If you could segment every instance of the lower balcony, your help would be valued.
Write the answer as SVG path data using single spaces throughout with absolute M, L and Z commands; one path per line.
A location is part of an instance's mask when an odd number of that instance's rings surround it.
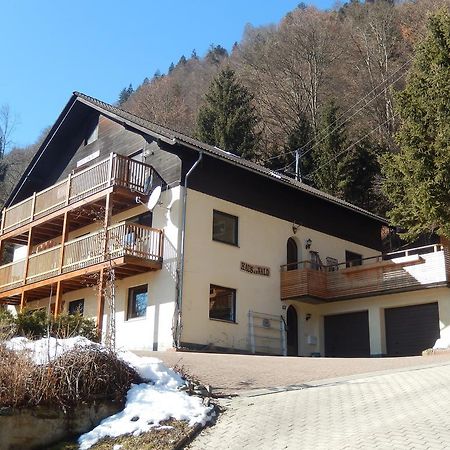
M 327 266 L 307 261 L 303 261 L 281 267 L 281 300 L 295 299 L 313 303 L 326 302 L 345 299 L 357 298 L 441 286 L 446 286 L 450 276 L 448 250 L 440 245 L 432 245 L 378 256 L 361 260 L 361 264 L 347 267 L 347 263 L 340 263 Z
M 115 267 L 115 275 L 118 279 L 144 272 L 161 269 L 163 254 L 163 234 L 162 230 L 125 222 L 98 231 L 66 242 L 64 246 L 58 245 L 32 254 L 27 258 L 18 260 L 0 267 L 0 303 L 18 303 L 23 292 L 26 291 L 28 300 L 48 297 L 52 284 L 64 281 L 65 291 L 83 288 L 93 284 L 95 280 L 94 274 L 105 268 Z

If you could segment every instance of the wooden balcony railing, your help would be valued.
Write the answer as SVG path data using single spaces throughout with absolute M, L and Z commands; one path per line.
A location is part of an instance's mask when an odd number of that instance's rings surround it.
M 19 227 L 92 195 L 110 186 L 120 186 L 135 191 L 140 194 L 146 194 L 149 188 L 162 183 L 161 177 L 151 166 L 117 154 L 110 154 L 110 156 L 80 171 L 70 175 L 65 179 L 4 210 L 0 232 L 6 233 Z
M 450 279 L 448 250 L 440 245 L 432 245 L 378 256 L 371 258 L 363 259 L 361 265 L 347 267 L 347 263 L 342 263 L 328 266 L 313 264 L 309 261 L 303 261 L 281 266 L 281 299 L 314 299 L 327 301 L 337 299 L 362 297 L 395 291 L 418 289 L 428 286 L 444 284 Z
M 163 254 L 163 234 L 162 230 L 152 228 L 132 223 L 121 223 L 108 228 L 107 232 L 103 229 L 91 234 L 64 243 L 64 250 L 58 245 L 43 251 L 30 255 L 27 262 L 26 258 L 0 267 L 0 292 L 4 292 L 24 285 L 28 285 L 57 276 L 92 266 L 121 257 L 132 256 L 146 261 L 161 262 Z

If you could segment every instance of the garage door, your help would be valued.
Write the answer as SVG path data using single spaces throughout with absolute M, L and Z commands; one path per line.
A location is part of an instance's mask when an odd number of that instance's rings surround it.
M 385 309 L 386 344 L 388 356 L 407 356 L 420 355 L 422 351 L 433 346 L 435 342 L 440 336 L 439 327 L 439 315 L 437 303 L 433 303 L 402 307 Z
M 366 357 L 370 356 L 369 330 L 368 319 L 368 311 L 326 316 L 324 318 L 325 344 L 325 356 L 332 357 Z

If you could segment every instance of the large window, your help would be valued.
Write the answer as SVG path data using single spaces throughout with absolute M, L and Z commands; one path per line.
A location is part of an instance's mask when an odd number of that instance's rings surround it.
M 238 217 L 215 210 L 213 212 L 213 240 L 237 246 L 238 244 Z
M 83 315 L 84 311 L 84 299 L 78 299 L 80 300 L 76 300 L 69 302 L 68 311 L 69 315 L 79 314 Z
M 144 285 L 135 287 L 129 289 L 128 300 L 127 316 L 127 320 L 146 316 L 147 303 L 148 299 L 148 292 L 147 285 Z
M 211 319 L 222 320 L 232 322 L 236 322 L 236 290 L 234 289 L 227 288 L 214 285 L 210 285 L 209 310 L 209 318 Z

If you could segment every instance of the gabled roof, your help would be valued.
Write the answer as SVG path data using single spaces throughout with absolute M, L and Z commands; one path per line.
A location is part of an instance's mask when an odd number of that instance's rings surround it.
M 158 125 L 119 108 L 79 92 L 74 92 L 71 98 L 30 164 L 32 168 L 33 161 L 40 158 L 45 150 L 48 142 L 69 113 L 74 103 L 78 101 L 95 109 L 106 116 L 119 121 L 130 127 L 160 139 L 172 145 L 178 144 L 186 146 L 203 153 L 251 171 L 319 198 L 359 213 L 386 224 L 388 220 L 345 201 L 337 198 L 291 178 L 260 165 L 218 148 L 207 144 L 171 129 Z M 9 205 L 14 195 L 20 187 L 23 180 L 21 180 L 13 191 L 6 204 Z M 21 179 L 26 178 L 26 173 L 31 170 L 28 168 Z

